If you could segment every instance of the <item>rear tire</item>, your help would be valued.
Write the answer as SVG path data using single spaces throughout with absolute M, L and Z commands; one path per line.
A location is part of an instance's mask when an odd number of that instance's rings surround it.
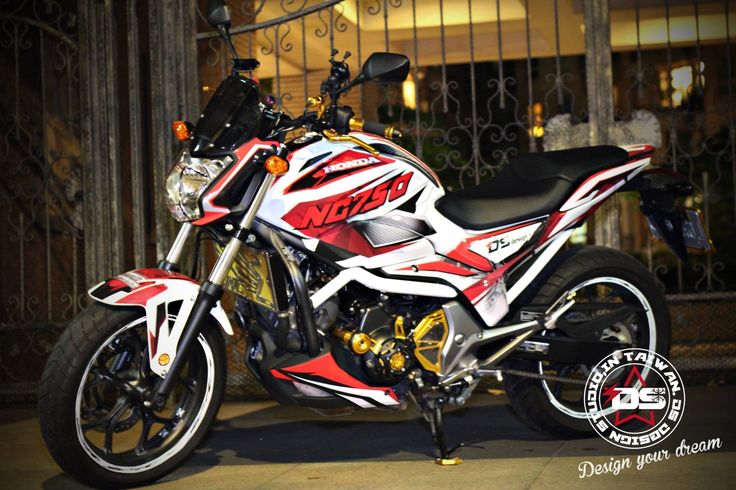
M 165 411 L 145 410 L 141 400 L 130 394 L 133 388 L 153 385 L 157 377 L 148 367 L 145 317 L 142 310 L 113 308 L 95 303 L 79 315 L 63 333 L 52 351 L 44 371 L 40 387 L 39 404 L 41 430 L 49 452 L 65 472 L 90 485 L 107 488 L 137 486 L 156 480 L 176 468 L 197 446 L 205 436 L 219 408 L 224 388 L 226 355 L 222 336 L 214 325 L 207 325 L 200 334 L 180 377 L 181 385 L 170 395 Z M 115 452 L 116 440 L 133 447 Z M 101 449 L 93 441 L 101 438 L 105 440 Z M 140 425 L 141 436 L 134 433 Z M 177 405 L 177 396 L 184 400 Z M 108 452 L 107 437 L 111 440 Z M 96 419 L 90 414 L 101 414 Z
M 664 356 L 668 356 L 670 343 L 670 320 L 665 298 L 651 275 L 642 264 L 627 254 L 609 248 L 591 246 L 575 250 L 562 261 L 552 272 L 531 303 L 537 305 L 551 305 L 567 292 L 588 281 L 600 280 L 603 285 L 617 281 L 627 289 L 634 288 L 625 293 L 635 299 L 639 293 L 649 305 L 651 316 L 647 314 L 647 329 L 653 329 L 654 337 L 647 337 L 651 345 L 632 345 L 652 350 Z M 587 437 L 595 433 L 584 413 L 582 405 L 579 412 L 553 397 L 552 391 L 546 381 L 518 376 L 504 375 L 504 386 L 513 411 L 522 422 L 533 430 L 564 438 Z M 509 368 L 536 373 L 540 372 L 541 363 L 535 361 L 510 359 L 505 365 Z M 569 413 L 578 413 L 575 417 Z

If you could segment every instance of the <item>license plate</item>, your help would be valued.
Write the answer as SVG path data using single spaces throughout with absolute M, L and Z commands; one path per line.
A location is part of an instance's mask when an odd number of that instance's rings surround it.
M 685 246 L 707 252 L 712 252 L 714 248 L 712 243 L 706 230 L 704 224 L 700 211 L 695 209 L 684 209 L 682 224 L 682 233 Z M 657 239 L 664 239 L 663 235 L 654 223 L 647 217 L 647 221 L 652 235 Z

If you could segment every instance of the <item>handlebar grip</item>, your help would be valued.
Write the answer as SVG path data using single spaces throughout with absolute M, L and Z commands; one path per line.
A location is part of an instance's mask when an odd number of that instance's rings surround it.
M 401 131 L 397 128 L 390 125 L 372 121 L 363 121 L 362 128 L 363 131 L 374 134 L 390 139 L 394 139 L 401 138 L 403 135 Z

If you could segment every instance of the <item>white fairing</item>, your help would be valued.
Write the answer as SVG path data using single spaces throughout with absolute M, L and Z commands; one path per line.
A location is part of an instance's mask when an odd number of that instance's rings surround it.
M 389 407 L 399 405 L 399 401 L 387 394 L 383 390 L 354 388 L 350 387 L 321 382 L 316 380 L 303 378 L 293 373 L 292 377 L 310 386 L 328 389 L 333 393 L 340 397 L 350 401 L 358 406 L 362 408 L 373 408 L 377 406 Z M 367 400 L 373 400 L 373 403 Z
M 521 226 L 510 231 L 479 240 L 475 241 L 470 245 L 469 249 L 479 255 L 486 257 L 493 263 L 499 263 L 518 252 L 541 226 L 542 222 L 536 222 L 531 224 Z
M 143 269 L 131 271 L 99 284 L 89 290 L 90 296 L 95 300 L 108 305 L 121 307 L 128 306 L 136 306 L 143 307 L 145 311 L 149 345 L 149 356 L 151 371 L 164 378 L 176 355 L 178 343 L 200 289 L 199 284 L 184 276 L 170 273 L 166 278 L 166 273 L 156 269 Z M 210 313 L 228 335 L 233 335 L 233 328 L 219 301 Z M 168 310 L 180 300 L 181 304 L 172 325 L 173 314 Z
M 277 180 L 271 188 L 258 213 L 258 217 L 274 226 L 304 237 L 308 243 L 313 234 L 306 231 L 299 223 L 289 222 L 284 219 L 290 211 L 297 209 L 301 203 L 314 202 L 318 209 L 337 201 L 337 196 L 349 195 L 354 197 L 361 193 L 378 189 L 402 174 L 411 173 L 408 187 L 401 196 L 393 200 L 384 199 L 384 204 L 346 217 L 344 222 L 351 223 L 368 220 L 384 215 L 397 208 L 417 194 L 434 189 L 435 196 L 432 202 L 445 193 L 438 186 L 431 183 L 427 176 L 418 171 L 406 160 L 383 154 L 377 157 L 351 143 L 345 142 L 331 142 L 323 139 L 296 151 L 289 156 L 290 164 L 289 172 Z M 293 190 L 294 184 L 321 168 L 330 180 L 326 183 Z M 320 223 L 317 227 L 313 221 L 308 224 L 313 228 L 327 228 Z M 370 138 L 361 134 L 361 140 L 369 142 Z M 341 173 L 350 178 L 338 178 Z M 356 160 L 359 164 L 349 165 Z
M 258 214 L 258 218 L 301 239 L 304 248 L 330 260 L 345 270 L 312 297 L 313 303 L 320 305 L 351 280 L 384 292 L 439 297 L 466 296 L 486 324 L 491 327 L 507 314 L 509 301 L 504 281 L 504 273 L 531 249 L 527 245 L 536 240 L 539 249 L 547 246 L 558 233 L 573 225 L 590 210 L 648 164 L 648 158 L 600 172 L 581 185 L 554 216 L 543 216 L 489 230 L 466 230 L 443 216 L 436 208 L 437 200 L 445 194 L 439 180 L 428 166 L 396 145 L 382 138 L 361 132 L 355 132 L 350 135 L 377 149 L 379 154 L 372 154 L 353 141 L 333 142 L 312 133 L 302 137 L 305 145 L 289 154 L 290 170 L 273 184 Z M 538 271 L 562 245 L 555 243 L 532 270 Z M 622 176 L 614 185 L 603 187 L 600 183 L 617 176 Z M 511 300 L 519 295 L 519 288 L 515 287 Z M 520 283 L 528 285 L 530 281 L 525 276 Z
M 565 213 L 563 217 L 552 230 L 550 234 L 554 234 L 564 229 L 587 213 L 590 209 L 599 204 L 611 195 L 628 180 L 643 170 L 650 162 L 651 158 L 645 158 L 598 173 L 584 182 L 561 207 L 560 211 Z M 603 181 L 621 176 L 625 177 L 604 190 L 595 190 Z

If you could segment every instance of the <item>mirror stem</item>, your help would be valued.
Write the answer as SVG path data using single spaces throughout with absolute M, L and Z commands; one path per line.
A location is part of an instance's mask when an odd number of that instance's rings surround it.
M 235 47 L 234 43 L 233 43 L 227 27 L 223 24 L 216 26 L 220 34 L 225 41 L 227 45 L 233 59 L 238 59 L 238 54 Z
M 339 95 L 346 91 L 363 82 L 365 77 L 362 73 L 355 78 L 340 89 L 338 89 L 335 93 L 335 95 Z

